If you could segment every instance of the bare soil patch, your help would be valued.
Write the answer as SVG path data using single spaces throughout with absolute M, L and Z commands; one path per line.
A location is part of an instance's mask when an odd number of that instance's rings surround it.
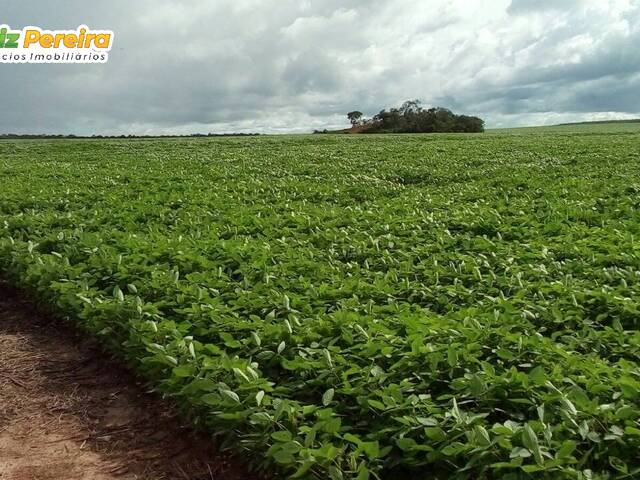
M 218 480 L 255 480 L 257 476 L 248 474 L 238 461 L 216 451 L 210 439 L 195 433 L 177 418 L 174 410 L 164 401 L 148 393 L 148 389 L 102 352 L 95 343 L 55 320 L 39 314 L 6 285 L 0 283 L 0 480 L 159 480 L 163 479 Z

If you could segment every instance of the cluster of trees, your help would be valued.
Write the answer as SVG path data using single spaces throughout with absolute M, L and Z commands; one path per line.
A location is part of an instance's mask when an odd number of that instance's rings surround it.
M 403 103 L 401 107 L 388 110 L 383 110 L 370 119 L 366 119 L 360 110 L 349 112 L 347 116 L 354 129 L 358 129 L 362 133 L 424 133 L 447 132 L 475 133 L 484 131 L 484 120 L 474 116 L 460 115 L 454 114 L 451 110 L 440 107 L 424 109 L 419 100 L 411 100 Z

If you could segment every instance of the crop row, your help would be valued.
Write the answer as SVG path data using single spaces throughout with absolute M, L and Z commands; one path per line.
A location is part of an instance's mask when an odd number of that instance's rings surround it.
M 482 136 L 300 137 L 202 140 L 1 142 L 0 152 L 0 268 L 5 276 L 44 305 L 96 336 L 230 449 L 252 452 L 257 466 L 293 478 L 365 479 L 370 478 L 631 478 L 639 473 L 640 424 L 639 313 L 640 283 L 640 170 L 637 134 L 516 136 L 486 134 Z

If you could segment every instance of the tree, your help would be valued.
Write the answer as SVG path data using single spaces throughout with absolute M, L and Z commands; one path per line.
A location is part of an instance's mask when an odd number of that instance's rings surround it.
M 361 133 L 424 133 L 447 132 L 459 132 L 472 133 L 484 131 L 484 121 L 477 117 L 456 114 L 447 108 L 439 107 L 423 108 L 419 100 L 410 100 L 405 102 L 398 108 L 391 108 L 387 110 L 382 110 L 369 121 L 361 121 L 361 112 L 356 111 L 348 113 L 348 117 L 353 125 L 365 125 Z
M 417 99 L 415 100 L 409 100 L 404 102 L 400 108 L 399 111 L 401 115 L 406 116 L 414 115 L 419 114 L 422 110 L 421 101 Z
M 363 116 L 363 113 L 359 111 L 352 111 L 347 114 L 347 116 L 351 124 L 355 127 L 360 121 Z

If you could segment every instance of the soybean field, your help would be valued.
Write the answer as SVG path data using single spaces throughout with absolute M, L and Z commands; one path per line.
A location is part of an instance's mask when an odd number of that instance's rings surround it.
M 640 128 L 497 131 L 474 135 L 331 135 L 148 139 L 0 140 L 0 275 L 40 307 L 68 321 L 99 342 L 178 406 L 185 417 L 273 478 L 351 480 L 382 479 L 624 479 L 640 477 Z

